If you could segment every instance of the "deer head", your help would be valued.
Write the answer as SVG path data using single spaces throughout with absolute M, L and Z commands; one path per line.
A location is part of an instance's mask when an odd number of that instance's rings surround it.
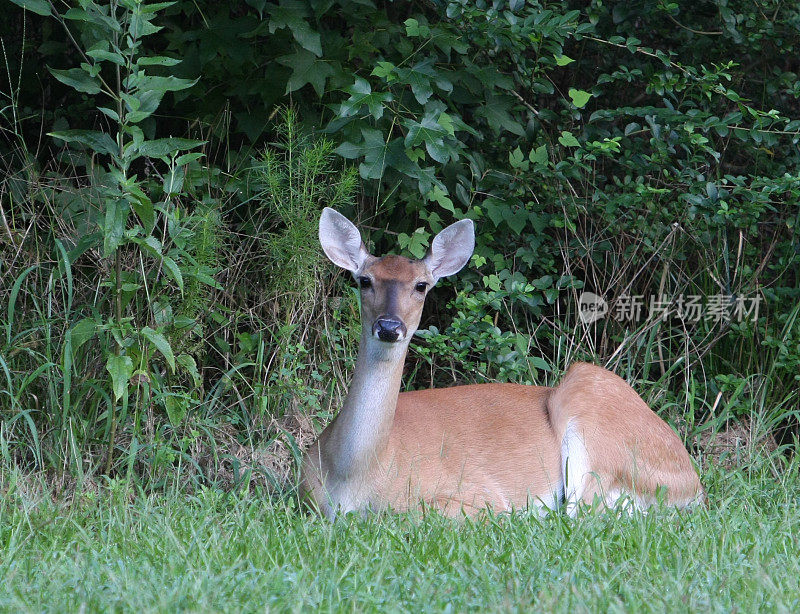
M 474 226 L 471 220 L 465 219 L 450 225 L 434 237 L 428 254 L 420 260 L 393 255 L 378 257 L 372 256 L 365 247 L 358 230 L 347 218 L 330 208 L 324 208 L 320 219 L 319 236 L 324 252 L 333 263 L 351 272 L 359 285 L 361 293 L 363 335 L 369 334 L 372 339 L 382 343 L 407 345 L 419 324 L 425 297 L 430 289 L 439 279 L 456 273 L 467 263 L 474 249 Z

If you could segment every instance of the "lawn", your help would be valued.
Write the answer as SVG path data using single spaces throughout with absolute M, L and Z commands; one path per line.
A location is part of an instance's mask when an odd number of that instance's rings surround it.
M 366 518 L 346 518 L 334 524 L 299 512 L 290 501 L 249 494 L 227 494 L 207 488 L 196 494 L 138 495 L 119 481 L 64 502 L 22 484 L 18 475 L 7 479 L 0 506 L 0 609 L 7 611 L 175 611 L 353 610 L 394 611 L 536 610 L 541 611 L 800 611 L 800 565 L 797 533 L 800 526 L 800 481 L 796 465 L 778 472 L 765 461 L 755 469 L 724 472 L 717 469 L 704 477 L 713 504 L 707 509 L 684 513 L 659 508 L 646 515 L 586 514 L 574 521 L 559 512 L 542 519 L 520 514 L 453 522 L 433 514 L 423 517 L 377 515 Z

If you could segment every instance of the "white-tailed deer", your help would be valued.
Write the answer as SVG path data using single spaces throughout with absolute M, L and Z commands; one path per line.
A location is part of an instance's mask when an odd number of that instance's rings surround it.
M 603 368 L 585 363 L 573 364 L 556 388 L 507 384 L 481 384 L 400 393 L 402 370 L 409 342 L 419 323 L 425 296 L 438 279 L 458 272 L 468 261 L 475 246 L 472 220 L 457 221 L 434 237 L 428 255 L 420 261 L 393 255 L 377 258 L 368 253 L 355 226 L 342 215 L 327 207 L 321 215 L 319 234 L 324 251 L 333 263 L 352 272 L 360 286 L 362 331 L 353 380 L 341 411 L 307 452 L 302 465 L 301 490 L 327 517 L 348 511 L 389 508 L 400 511 L 427 505 L 451 516 L 491 508 L 496 511 L 519 509 L 532 505 L 553 509 L 564 503 L 571 514 L 581 502 L 613 506 L 621 496 L 631 505 L 643 509 L 661 498 L 666 504 L 683 507 L 704 501 L 703 491 L 689 455 L 676 433 L 658 417 L 623 379 Z

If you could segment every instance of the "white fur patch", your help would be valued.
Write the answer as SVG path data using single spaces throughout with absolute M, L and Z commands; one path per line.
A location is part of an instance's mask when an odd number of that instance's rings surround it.
M 545 517 L 550 513 L 557 509 L 561 498 L 561 492 L 538 497 L 530 501 L 529 505 L 529 509 L 537 511 L 537 515 L 541 518 Z
M 573 518 L 577 513 L 577 507 L 583 496 L 586 486 L 587 475 L 591 472 L 589 455 L 582 437 L 577 428 L 575 420 L 571 419 L 568 423 L 561 443 L 562 477 L 564 485 L 564 497 L 567 513 Z

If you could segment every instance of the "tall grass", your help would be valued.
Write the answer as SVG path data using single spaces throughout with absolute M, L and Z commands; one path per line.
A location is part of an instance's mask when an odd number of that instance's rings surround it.
M 0 295 L 9 299 L 0 303 L 0 456 L 4 465 L 79 480 L 102 473 L 138 479 L 157 489 L 177 480 L 231 486 L 247 479 L 275 485 L 288 481 L 302 449 L 319 425 L 332 415 L 332 402 L 342 395 L 347 366 L 353 359 L 357 304 L 352 294 L 335 299 L 331 280 L 315 238 L 318 213 L 324 205 L 351 207 L 355 194 L 355 175 L 333 166 L 332 143 L 308 137 L 291 109 L 276 119 L 277 141 L 261 153 L 245 160 L 228 178 L 242 196 L 234 200 L 218 190 L 219 181 L 196 176 L 187 178 L 208 190 L 197 203 L 188 187 L 176 198 L 159 240 L 176 263 L 172 269 L 131 249 L 123 250 L 118 272 L 85 237 L 99 220 L 93 189 L 79 173 L 64 176 L 62 167 L 23 172 L 17 161 L 30 158 L 21 144 L 3 162 L 7 170 L 0 182 L 3 201 Z M 125 334 L 136 343 L 125 351 L 136 359 L 134 372 L 126 383 L 132 392 L 117 404 L 104 357 L 112 346 L 129 343 Z M 179 368 L 170 370 L 147 340 L 125 332 L 128 325 L 158 331 Z M 117 301 L 116 278 L 123 279 L 122 329 L 105 318 Z M 180 286 L 170 282 L 179 266 Z
M 86 333 L 82 323 L 107 310 L 111 292 L 99 255 L 75 242 L 80 223 L 63 217 L 63 202 L 80 202 L 87 194 L 76 184 L 29 184 L 24 200 L 14 202 L 6 222 L 8 240 L 0 244 L 4 265 L 0 293 L 9 299 L 0 309 L 0 459 L 5 467 L 41 471 L 80 482 L 106 472 L 109 446 L 116 451 L 110 475 L 140 480 L 150 488 L 162 489 L 173 484 L 217 484 L 227 488 L 240 484 L 290 485 L 301 451 L 336 410 L 347 383 L 357 344 L 358 306 L 343 277 L 331 277 L 316 244 L 317 213 L 323 203 L 352 208 L 355 186 L 352 174 L 340 175 L 331 162 L 331 143 L 310 139 L 299 131 L 291 111 L 283 120 L 280 140 L 239 173 L 248 187 L 242 201 L 212 201 L 189 211 L 184 219 L 186 250 L 191 256 L 183 294 L 130 302 L 130 317 L 157 323 L 166 311 L 190 324 L 167 329 L 174 350 L 192 355 L 196 373 L 171 374 L 154 368 L 137 376 L 141 385 L 151 378 L 161 387 L 138 385 L 131 405 L 116 413 L 99 349 L 111 336 Z M 763 447 L 788 451 L 795 446 L 798 388 L 783 379 L 800 308 L 796 305 L 765 349 L 750 340 L 751 372 L 721 380 L 708 374 L 732 370 L 715 351 L 699 361 L 688 332 L 683 340 L 684 351 L 665 363 L 659 330 L 648 323 L 632 331 L 611 354 L 608 365 L 628 378 L 647 401 L 675 425 L 706 471 L 711 458 L 746 459 Z M 592 333 L 568 311 L 555 319 L 539 319 L 519 306 L 522 295 L 473 291 L 440 312 L 443 332 L 418 339 L 410 357 L 408 387 L 500 379 L 553 384 L 572 360 L 599 358 Z M 164 400 L 177 395 L 176 386 L 189 391 L 186 415 L 175 421 Z M 216 275 L 215 285 L 197 283 L 202 276 Z M 497 328 L 498 316 L 514 327 L 509 331 Z

